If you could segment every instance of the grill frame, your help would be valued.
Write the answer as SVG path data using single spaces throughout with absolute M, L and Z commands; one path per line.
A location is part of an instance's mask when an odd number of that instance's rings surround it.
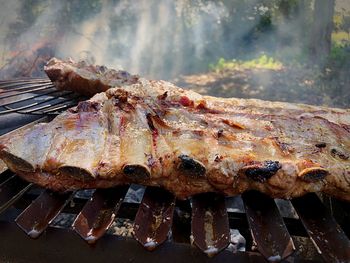
M 133 238 L 124 238 L 108 234 L 104 234 L 94 246 L 87 246 L 72 228 L 63 229 L 51 226 L 44 226 L 42 235 L 36 240 L 31 239 L 21 232 L 14 222 L 18 215 L 32 203 L 39 195 L 30 193 L 29 189 L 36 187 L 28 183 L 16 194 L 8 182 L 17 182 L 17 177 L 8 171 L 1 173 L 2 170 L 0 166 L 0 188 L 8 191 L 7 201 L 1 198 L 4 194 L 0 192 L 0 230 L 2 234 L 0 241 L 0 251 L 6 251 L 0 259 L 11 262 L 35 262 L 84 260 L 88 262 L 116 259 L 139 262 L 150 259 L 154 262 L 178 262 L 184 258 L 196 262 L 207 262 L 209 258 L 198 249 L 188 243 L 176 242 L 184 237 L 173 237 L 172 241 L 167 241 L 151 253 L 144 249 Z M 48 79 L 25 79 L 21 80 L 0 81 L 0 89 L 5 89 L 5 93 L 0 91 L 0 122 L 5 121 L 12 125 L 5 128 L 0 127 L 0 135 L 40 122 L 49 121 L 63 110 L 75 105 L 84 98 L 73 93 L 54 90 L 53 86 Z M 349 238 L 350 230 L 346 226 L 346 220 L 350 219 L 350 214 L 345 215 L 346 210 L 342 212 L 343 207 L 347 207 L 350 212 L 350 205 L 341 201 L 326 197 L 321 201 L 314 193 L 293 201 L 299 203 L 313 201 L 325 213 L 321 216 L 329 217 L 330 212 L 340 221 Z M 210 258 L 211 262 L 226 262 L 236 260 L 240 262 L 264 262 L 273 252 L 269 251 L 268 242 L 261 246 L 264 238 L 260 241 L 255 237 L 259 251 L 264 254 L 265 258 L 259 253 L 251 251 L 235 253 L 231 253 L 225 250 L 214 257 Z M 250 219 L 259 220 L 258 215 L 233 212 L 227 212 L 230 228 L 238 229 L 246 237 L 248 249 L 253 245 L 252 231 L 262 232 L 264 225 L 256 224 L 256 229 L 249 228 Z M 314 256 L 313 260 L 307 260 L 298 251 L 287 259 L 302 262 L 322 262 L 322 257 L 327 261 L 331 260 L 338 261 L 347 256 L 335 247 L 331 247 L 331 253 L 328 247 L 321 246 L 320 255 Z M 312 237 L 313 226 L 294 218 L 280 218 L 286 226 L 287 234 L 306 237 L 311 233 Z M 269 201 L 262 201 L 258 207 L 254 206 L 252 212 L 263 209 L 265 221 L 271 223 L 270 230 L 279 232 L 284 230 L 275 230 L 276 214 L 280 214 L 273 199 L 266 197 Z M 140 205 L 123 202 L 116 216 L 134 219 Z M 82 209 L 87 200 L 81 200 L 75 196 L 73 200 L 75 207 L 64 206 L 62 212 L 77 215 Z M 178 227 L 180 232 L 188 232 L 190 221 L 184 227 L 175 213 L 173 220 L 173 232 Z M 175 208 L 189 212 L 191 209 L 189 201 L 176 201 Z M 331 215 L 327 222 L 330 227 L 336 229 L 337 223 Z M 326 236 L 329 241 L 339 242 L 339 236 Z M 22 244 L 23 253 L 18 253 L 18 244 Z M 311 217 L 313 212 L 317 215 L 315 208 L 310 207 Z M 344 243 L 349 242 L 348 238 L 343 235 Z M 26 98 L 21 98 L 22 95 L 27 95 L 35 93 Z M 243 200 L 247 210 L 248 200 Z M 209 202 L 204 199 L 204 208 Z M 24 102 L 26 106 L 15 106 Z M 263 206 L 269 202 L 271 206 Z M 12 178 L 7 182 L 2 180 Z M 3 103 L 5 99 L 11 101 Z M 120 250 L 124 253 L 115 253 Z M 188 227 L 185 231 L 180 229 Z M 300 217 L 303 218 L 304 210 Z M 44 99 L 38 102 L 38 98 Z M 48 220 L 47 225 L 52 221 Z M 55 251 L 60 247 L 59 252 Z

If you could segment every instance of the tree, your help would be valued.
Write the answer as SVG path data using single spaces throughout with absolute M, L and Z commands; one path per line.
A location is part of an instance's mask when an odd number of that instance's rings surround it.
M 331 36 L 333 28 L 333 18 L 334 12 L 335 0 L 318 0 L 314 2 L 314 11 L 312 28 L 311 32 L 310 51 L 311 58 L 313 62 L 317 63 L 322 64 L 329 55 L 331 50 Z

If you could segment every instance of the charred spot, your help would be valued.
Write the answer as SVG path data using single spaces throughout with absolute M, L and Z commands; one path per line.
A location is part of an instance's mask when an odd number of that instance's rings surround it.
M 98 166 L 102 168 L 106 166 L 107 163 L 103 161 L 100 161 L 98 165 Z
M 343 129 L 347 131 L 349 134 L 350 132 L 350 125 L 342 124 L 344 125 L 341 125 Z
M 223 129 L 219 129 L 221 130 L 218 130 L 217 135 L 218 139 L 219 138 L 223 136 L 223 131 L 224 133 Z
M 145 180 L 150 178 L 150 174 L 147 168 L 141 165 L 125 165 L 123 169 L 123 174 L 124 172 L 125 176 L 129 178 L 130 180 L 135 181 Z
M 116 106 L 119 106 L 125 103 L 127 103 L 127 97 L 121 96 L 119 97 L 115 97 L 113 103 L 114 101 L 114 105 Z
M 157 97 L 159 100 L 165 100 L 166 99 L 168 95 L 168 91 L 165 92 Z
M 101 104 L 97 102 L 93 101 L 81 101 L 83 102 L 79 102 L 77 108 L 77 112 L 95 112 L 101 109 Z
M 68 109 L 68 112 L 73 113 L 77 113 L 78 111 L 76 107 Z
M 108 69 L 106 66 L 102 65 L 103 66 L 96 66 L 96 68 L 97 72 L 101 74 L 105 73 Z
M 339 149 L 335 148 L 332 148 L 331 150 L 331 154 L 333 157 L 337 157 L 343 160 L 348 160 L 349 158 L 349 154 L 348 154 L 344 152 Z
M 319 148 L 325 148 L 327 146 L 326 143 L 322 142 L 320 143 L 315 144 L 316 147 Z
M 112 96 L 114 100 L 113 101 L 115 106 L 120 106 L 120 104 L 123 104 L 128 102 L 128 92 L 124 90 L 119 89 L 114 91 L 109 94 L 107 92 L 107 96 Z
M 146 114 L 147 122 L 147 123 L 149 127 L 152 132 L 157 131 L 157 130 L 154 125 L 152 119 L 152 115 L 149 113 Z
M 266 160 L 268 161 L 264 161 L 266 162 L 250 165 L 243 168 L 245 175 L 249 178 L 255 181 L 262 183 L 269 179 L 270 178 L 275 174 L 276 174 L 278 170 L 282 168 L 281 164 L 277 161 Z
M 217 162 L 221 162 L 223 158 L 223 156 L 216 154 L 215 157 L 214 161 Z
M 311 182 L 315 182 L 321 180 L 323 180 L 329 173 L 328 171 L 322 168 L 306 168 L 306 169 L 302 171 L 299 175 L 304 181 Z
M 180 170 L 186 175 L 193 178 L 196 178 L 204 176 L 206 172 L 206 169 L 203 164 L 202 164 L 198 161 L 195 160 L 187 155 L 181 155 L 178 157 L 181 161 L 179 167 Z
M 177 129 L 173 131 L 172 130 L 172 134 L 175 136 L 177 136 L 181 134 L 181 131 L 179 129 Z

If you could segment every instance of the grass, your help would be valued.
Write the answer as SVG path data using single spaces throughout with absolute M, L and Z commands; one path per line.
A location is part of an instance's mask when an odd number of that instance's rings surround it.
M 225 70 L 232 70 L 237 69 L 235 70 L 244 69 L 262 69 L 279 70 L 283 68 L 283 64 L 279 61 L 275 59 L 264 54 L 259 57 L 255 59 L 247 60 L 238 60 L 234 59 L 230 60 L 225 60 L 224 58 L 220 58 L 217 63 L 209 65 L 210 70 L 216 71 L 217 72 Z
M 338 44 L 338 45 L 348 42 L 349 44 L 350 40 L 350 34 L 346 33 L 348 32 L 343 31 L 339 31 L 337 32 L 333 32 L 332 35 L 332 41 L 334 44 Z

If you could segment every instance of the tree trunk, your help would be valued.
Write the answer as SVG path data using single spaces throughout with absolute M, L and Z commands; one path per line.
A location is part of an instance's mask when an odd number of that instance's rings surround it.
M 316 63 L 322 63 L 329 56 L 331 49 L 331 36 L 333 28 L 333 20 L 335 0 L 315 0 L 314 3 L 314 10 L 312 30 L 311 32 L 310 51 L 311 59 Z

